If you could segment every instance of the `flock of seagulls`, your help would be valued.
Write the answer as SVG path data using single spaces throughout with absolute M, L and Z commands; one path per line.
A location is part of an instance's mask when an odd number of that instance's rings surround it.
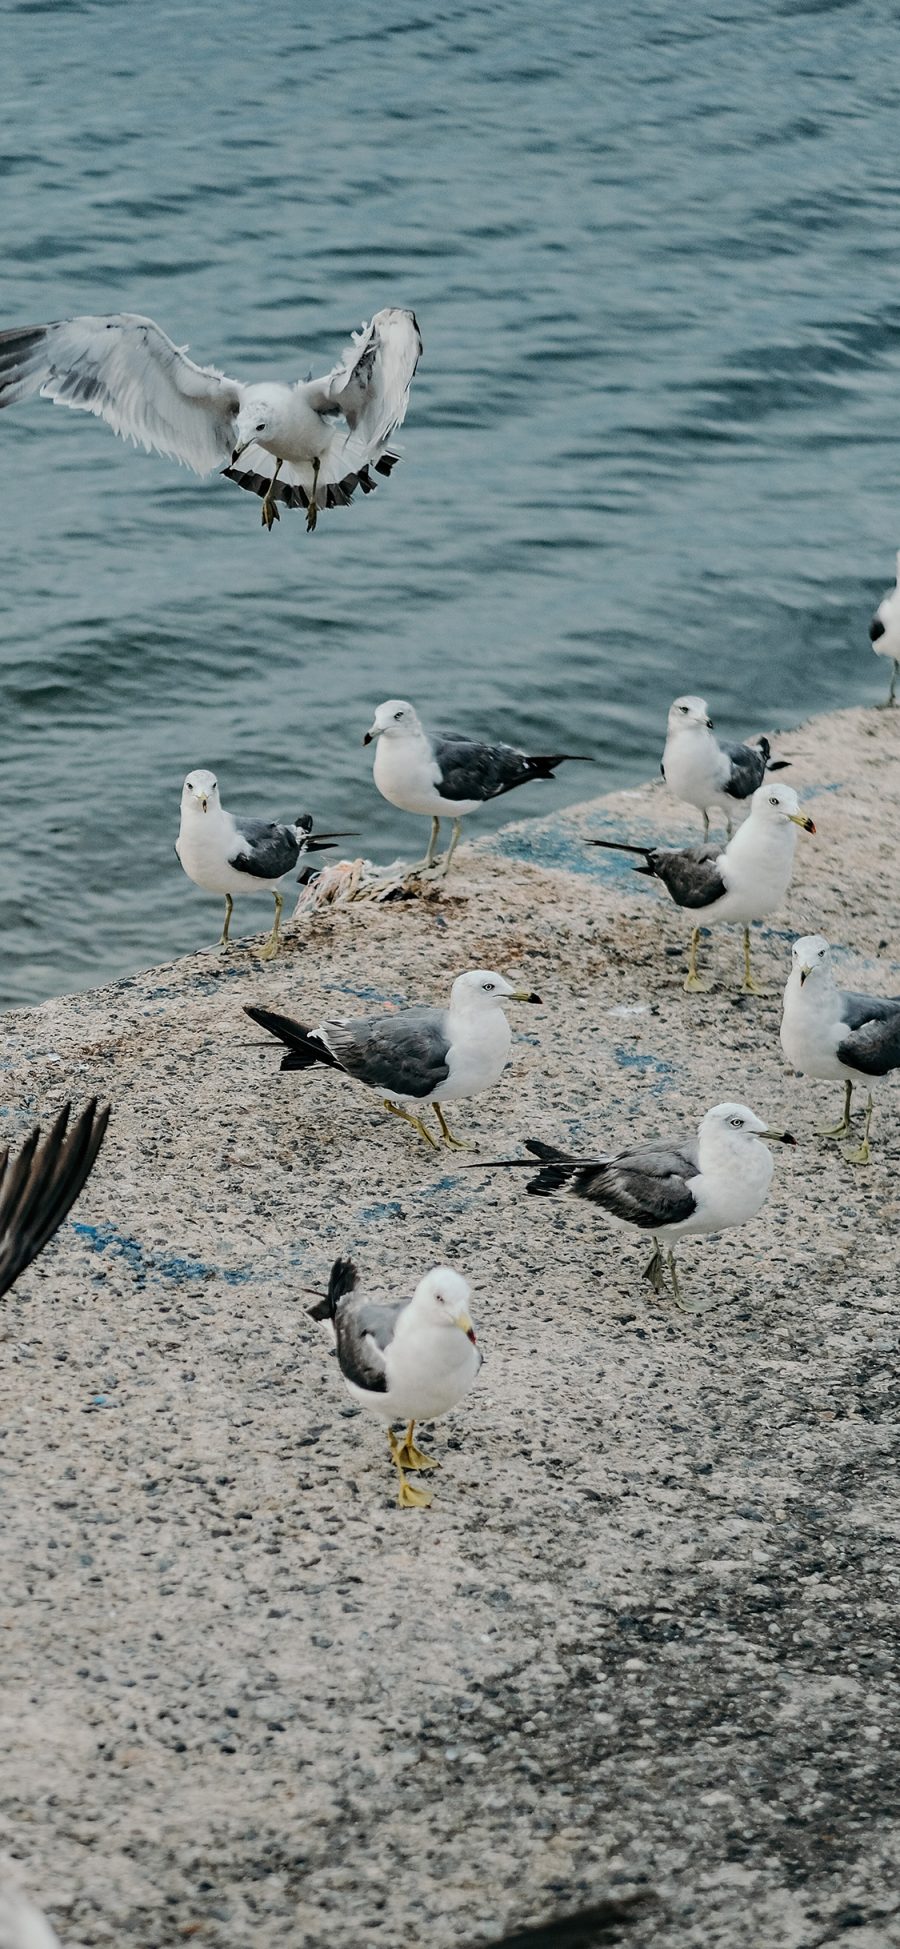
M 205 475 L 215 471 L 261 498 L 261 523 L 270 533 L 284 509 L 301 509 L 312 532 L 320 512 L 349 504 L 357 489 L 367 496 L 398 464 L 393 438 L 404 420 L 423 342 L 413 310 L 388 306 L 360 329 L 332 369 L 317 380 L 244 382 L 197 364 L 150 319 L 136 315 L 84 316 L 0 333 L 0 410 L 36 394 L 103 419 L 116 434 Z M 671 794 L 703 817 L 703 844 L 683 848 L 598 837 L 588 843 L 637 856 L 636 871 L 657 880 L 692 923 L 685 990 L 708 989 L 697 968 L 701 928 L 719 922 L 742 927 L 744 992 L 761 994 L 751 968 L 751 925 L 780 911 L 791 883 L 798 831 L 816 833 L 792 788 L 771 776 L 786 767 L 763 736 L 748 744 L 720 744 L 704 698 L 685 694 L 669 710 L 661 770 Z M 695 1131 L 577 1157 L 536 1137 L 525 1142 L 526 1154 L 467 1168 L 529 1172 L 528 1193 L 579 1199 L 609 1220 L 653 1239 L 647 1281 L 686 1311 L 703 1310 L 683 1292 L 675 1255 L 677 1243 L 750 1223 L 767 1199 L 775 1169 L 771 1146 L 796 1142 L 743 1103 L 721 1102 L 707 1110 Z M 325 1020 L 313 1026 L 251 1003 L 244 1013 L 282 1047 L 281 1069 L 330 1071 L 373 1092 L 430 1147 L 478 1148 L 450 1131 L 445 1109 L 496 1087 L 512 1048 L 506 1004 L 541 1001 L 496 970 L 470 969 L 456 976 L 446 1007 L 423 1002 L 387 1013 Z M 311 1316 L 328 1324 L 347 1391 L 386 1431 L 402 1508 L 426 1508 L 433 1497 L 415 1478 L 439 1467 L 415 1442 L 417 1424 L 447 1415 L 465 1398 L 481 1367 L 468 1280 L 452 1266 L 434 1266 L 400 1299 L 365 1289 L 354 1261 L 339 1257 Z M 465 819 L 496 798 L 553 775 L 563 762 L 591 762 L 587 753 L 533 754 L 463 735 L 428 731 L 411 701 L 393 698 L 379 705 L 362 743 L 374 745 L 374 786 L 392 806 L 431 822 L 426 854 L 405 872 L 410 887 L 448 874 Z M 854 1083 L 868 1088 L 862 1142 L 844 1154 L 858 1166 L 871 1159 L 872 1082 L 900 1068 L 900 997 L 865 996 L 836 986 L 828 941 L 815 934 L 795 941 L 780 1030 L 785 1059 L 803 1077 L 844 1082 L 843 1116 L 822 1135 L 849 1137 Z M 278 954 L 286 879 L 312 875 L 311 857 L 351 834 L 315 832 L 309 812 L 284 821 L 239 817 L 224 808 L 213 772 L 197 768 L 184 780 L 176 855 L 192 883 L 226 901 L 220 947 L 227 950 L 234 900 L 246 894 L 271 893 L 275 916 L 259 959 Z M 92 1101 L 76 1119 L 67 1103 L 46 1136 L 36 1128 L 15 1155 L 0 1153 L 0 1297 L 46 1246 L 83 1188 L 102 1147 L 111 1109 Z M 900 552 L 897 584 L 881 601 L 868 630 L 874 651 L 893 662 L 887 707 L 895 705 L 900 656 Z M 12 1895 L 0 1913 L 0 1935 L 37 1947 L 55 1940 L 34 1910 Z M 448 850 L 438 859 L 441 819 L 452 821 Z M 712 821 L 725 823 L 725 843 L 709 840 Z M 423 1121 L 431 1108 L 438 1135 Z
M 372 316 L 326 375 L 289 384 L 235 380 L 190 359 L 152 320 L 132 314 L 76 318 L 0 333 L 0 410 L 36 394 L 102 418 L 117 434 L 206 475 L 216 469 L 262 499 L 262 523 L 270 531 L 284 509 L 301 508 L 311 531 L 321 511 L 343 505 L 390 474 L 399 457 L 391 440 L 403 422 L 423 344 L 414 312 L 389 306 Z M 790 761 L 772 755 L 769 742 L 720 743 L 705 698 L 685 694 L 669 709 L 661 770 L 670 793 L 702 815 L 703 843 L 684 847 L 599 836 L 588 843 L 636 856 L 636 872 L 655 879 L 692 923 L 685 988 L 691 994 L 710 987 L 697 968 L 701 929 L 724 922 L 743 929 L 743 991 L 761 993 L 751 965 L 751 926 L 780 911 L 792 880 L 798 832 L 816 832 L 791 786 L 774 777 Z M 244 1011 L 281 1049 L 282 1070 L 328 1072 L 372 1092 L 431 1148 L 478 1148 L 451 1130 L 446 1110 L 496 1087 L 512 1048 L 507 1005 L 541 1000 L 497 970 L 469 969 L 456 976 L 445 1007 L 426 1000 L 389 1012 L 309 1023 L 250 1002 Z M 710 1107 L 695 1130 L 582 1157 L 530 1138 L 526 1156 L 472 1167 L 530 1171 L 529 1193 L 575 1197 L 653 1239 L 647 1279 L 689 1311 L 674 1255 L 678 1240 L 709 1235 L 752 1220 L 768 1196 L 773 1173 L 772 1143 L 793 1143 L 743 1103 Z M 413 1443 L 415 1424 L 451 1410 L 472 1384 L 479 1368 L 467 1281 L 450 1267 L 432 1268 L 408 1298 L 386 1301 L 361 1289 L 356 1266 L 341 1258 L 314 1315 L 329 1320 L 346 1385 L 387 1427 L 403 1506 L 424 1506 L 431 1497 L 408 1478 L 432 1466 Z M 464 820 L 498 797 L 554 775 L 563 762 L 591 762 L 587 753 L 534 753 L 467 735 L 429 730 L 412 702 L 392 697 L 378 706 L 362 743 L 374 746 L 373 784 L 392 806 L 431 822 L 427 851 L 404 872 L 410 889 L 442 879 L 451 869 Z M 317 831 L 308 811 L 286 820 L 239 816 L 224 807 L 213 772 L 197 768 L 184 780 L 176 854 L 190 881 L 226 902 L 220 948 L 227 950 L 235 898 L 268 892 L 274 903 L 273 925 L 259 953 L 264 964 L 279 952 L 286 881 L 314 876 L 313 857 L 351 834 Z M 865 997 L 837 988 L 825 939 L 812 935 L 795 943 L 784 999 L 781 1039 L 786 1060 L 804 1076 L 845 1082 L 844 1115 L 828 1135 L 850 1135 L 853 1083 L 869 1085 L 862 1143 L 846 1155 L 861 1165 L 871 1156 L 872 1081 L 900 1067 L 900 998 Z M 68 1130 L 66 1111 L 42 1146 L 38 1131 L 0 1171 L 0 1290 L 5 1290 L 57 1228 L 97 1158 L 109 1113 L 92 1104 Z M 875 652 L 892 657 L 891 705 L 900 661 L 900 586 L 883 599 L 869 630 Z M 438 855 L 441 820 L 451 820 L 450 844 Z M 725 823 L 724 841 L 710 840 L 711 822 Z

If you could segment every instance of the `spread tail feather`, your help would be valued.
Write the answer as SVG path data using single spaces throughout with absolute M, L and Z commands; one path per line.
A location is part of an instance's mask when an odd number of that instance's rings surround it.
M 309 1029 L 285 1016 L 247 1003 L 243 1008 L 248 1017 L 287 1046 L 288 1053 L 282 1059 L 281 1070 L 304 1069 L 318 1063 L 333 1067 L 338 1067 L 331 1053 L 315 1031 Z

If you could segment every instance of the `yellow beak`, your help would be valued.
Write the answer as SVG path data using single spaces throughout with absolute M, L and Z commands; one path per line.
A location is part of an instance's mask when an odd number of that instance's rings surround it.
M 800 828 L 812 834 L 816 834 L 816 828 L 814 823 L 811 818 L 799 812 L 787 815 L 791 822 L 795 823 Z
M 243 453 L 252 443 L 252 439 L 246 439 L 234 448 L 231 458 L 231 465 L 234 465 Z
M 476 1335 L 474 1327 L 468 1314 L 463 1312 L 455 1316 L 454 1325 L 464 1332 L 469 1340 L 476 1345 Z
M 533 991 L 518 990 L 512 992 L 508 998 L 532 1004 L 541 1004 L 541 997 Z
M 207 811 L 208 803 L 207 795 L 203 793 L 198 793 L 196 796 L 196 802 L 204 813 Z
M 805 965 L 800 968 L 800 987 L 804 985 L 805 981 L 812 972 L 812 967 Z

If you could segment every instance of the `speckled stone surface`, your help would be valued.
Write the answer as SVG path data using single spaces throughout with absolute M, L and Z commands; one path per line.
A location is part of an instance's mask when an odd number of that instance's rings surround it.
M 67 1944 L 163 1949 L 189 1940 L 223 1949 L 375 1949 L 385 1943 L 457 1949 L 592 1897 L 652 1888 L 657 1898 L 628 1931 L 635 1949 L 795 1949 L 899 1943 L 896 1643 L 900 1557 L 896 1481 L 899 1089 L 881 1085 L 872 1168 L 857 1172 L 814 1129 L 839 1109 L 840 1086 L 802 1082 L 785 1071 L 776 1029 L 792 934 L 819 929 L 841 946 L 840 976 L 900 992 L 900 714 L 853 711 L 810 724 L 780 741 L 819 836 L 801 837 L 787 910 L 758 935 L 768 1000 L 739 995 L 740 934 L 717 928 L 704 948 L 713 994 L 683 995 L 687 926 L 660 889 L 581 843 L 589 832 L 687 840 L 697 829 L 658 785 L 508 828 L 491 850 L 464 846 L 450 886 L 424 900 L 319 916 L 266 968 L 245 943 L 2 1019 L 3 1134 L 15 1138 L 69 1095 L 113 1098 L 111 1137 L 70 1223 L 9 1297 L 1 1346 L 3 1565 L 0 1599 L 0 1844 Z M 779 1153 L 770 1201 L 753 1229 L 682 1248 L 685 1284 L 719 1303 L 697 1320 L 675 1315 L 640 1279 L 647 1245 L 571 1203 L 527 1198 L 522 1174 L 484 1176 L 426 1148 L 364 1092 L 333 1074 L 284 1075 L 240 1010 L 252 998 L 309 1019 L 408 998 L 442 999 L 455 972 L 476 964 L 523 976 L 545 1007 L 512 1011 L 517 1040 L 501 1086 L 453 1118 L 486 1157 L 510 1155 L 527 1134 L 594 1147 L 654 1134 L 735 1096 L 796 1131 L 797 1151 Z M 485 1365 L 473 1394 L 427 1441 L 443 1462 L 431 1511 L 400 1511 L 381 1429 L 347 1402 L 326 1337 L 305 1312 L 337 1251 L 352 1251 L 370 1280 L 404 1287 L 441 1258 L 469 1275 Z

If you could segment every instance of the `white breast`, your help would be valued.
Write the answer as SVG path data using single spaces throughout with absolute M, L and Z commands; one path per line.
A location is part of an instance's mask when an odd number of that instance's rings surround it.
M 439 771 L 427 739 L 419 736 L 389 737 L 383 735 L 378 739 L 373 770 L 376 786 L 386 800 L 401 809 L 420 814 L 461 816 L 475 808 L 479 801 L 455 802 L 442 798 L 437 783 Z
M 481 1363 L 480 1353 L 462 1330 L 418 1326 L 406 1336 L 398 1332 L 387 1350 L 388 1405 L 393 1417 L 404 1419 L 431 1419 L 446 1413 L 460 1401 L 474 1380 Z
M 725 872 L 727 891 L 715 905 L 698 913 L 698 919 L 717 918 L 745 923 L 766 918 L 781 907 L 791 882 L 797 829 L 791 824 L 780 821 L 764 825 L 750 818 L 739 830 L 730 844 Z
M 712 735 L 702 726 L 693 731 L 689 729 L 667 737 L 663 758 L 664 775 L 667 784 L 676 797 L 702 811 L 719 802 L 727 772 L 727 765 Z
M 671 1229 L 688 1234 L 708 1234 L 747 1222 L 760 1210 L 768 1192 L 774 1168 L 773 1156 L 761 1141 L 742 1145 L 739 1163 L 730 1158 L 724 1159 L 720 1165 L 705 1169 L 689 1185 L 697 1201 L 697 1209 L 693 1217 L 685 1221 L 683 1226 Z
M 450 1102 L 485 1091 L 499 1080 L 508 1058 L 513 1035 L 504 1011 L 498 1007 L 474 1017 L 469 1011 L 449 1015 L 450 1032 L 453 1039 L 448 1063 L 449 1073 L 447 1080 L 433 1092 L 433 1101 Z
M 801 988 L 798 973 L 792 973 L 785 990 L 780 1037 L 784 1053 L 791 1066 L 807 1076 L 836 1081 L 850 1073 L 836 1055 L 837 1044 L 848 1031 L 840 1019 L 838 991 L 825 987 L 818 993 L 809 981 Z
M 176 849 L 185 872 L 191 880 L 205 891 L 221 895 L 270 892 L 279 879 L 258 878 L 235 870 L 228 861 L 241 851 L 241 841 L 232 815 L 220 808 L 204 815 L 193 811 L 183 817 Z

